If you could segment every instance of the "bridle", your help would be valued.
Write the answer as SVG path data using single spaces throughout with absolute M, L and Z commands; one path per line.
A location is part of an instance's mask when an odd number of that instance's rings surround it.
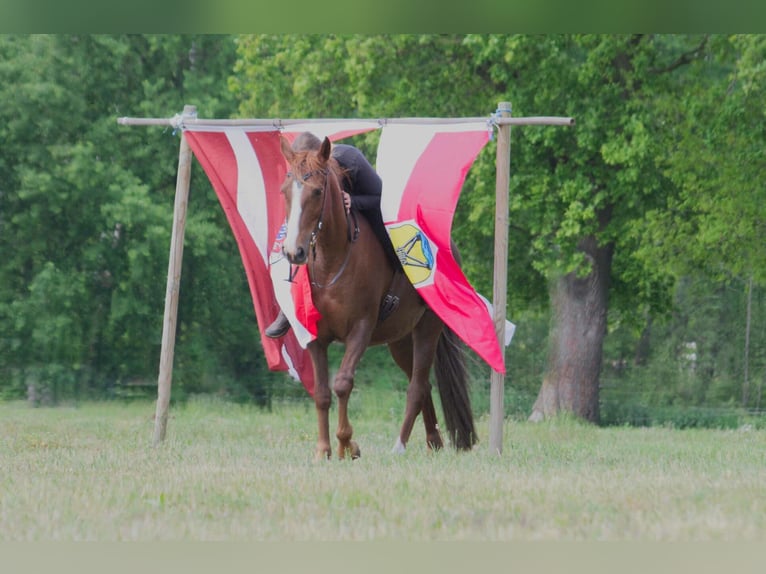
M 316 175 L 324 175 L 324 180 L 322 202 L 319 216 L 310 237 L 309 244 L 312 260 L 310 277 L 316 277 L 315 267 L 316 259 L 316 247 L 319 234 L 323 227 L 323 220 L 325 209 L 326 198 L 329 185 L 329 168 L 321 169 L 321 168 L 303 174 L 301 178 L 304 183 Z M 347 230 L 347 236 L 349 243 L 342 265 L 328 283 L 322 284 L 311 278 L 311 285 L 321 289 L 329 287 L 336 283 L 345 270 L 349 261 L 351 252 L 351 244 L 355 243 L 359 236 L 359 228 L 356 213 L 352 210 L 346 211 L 344 205 L 344 213 L 346 214 Z M 289 281 L 292 281 L 293 274 L 291 265 Z M 287 176 L 293 176 L 292 172 L 288 172 Z M 352 228 L 352 219 L 353 221 L 353 231 Z

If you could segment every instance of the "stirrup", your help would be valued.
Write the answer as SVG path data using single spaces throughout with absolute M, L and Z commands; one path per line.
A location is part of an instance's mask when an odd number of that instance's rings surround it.
M 378 322 L 379 323 L 383 322 L 386 319 L 397 309 L 399 305 L 400 299 L 399 297 L 389 292 L 385 297 L 381 304 L 379 313 Z

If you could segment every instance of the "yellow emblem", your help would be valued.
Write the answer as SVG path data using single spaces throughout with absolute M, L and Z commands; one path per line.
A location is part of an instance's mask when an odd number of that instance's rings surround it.
M 417 287 L 422 287 L 432 282 L 436 259 L 437 248 L 420 228 L 412 221 L 387 225 L 387 229 L 396 253 L 410 282 Z

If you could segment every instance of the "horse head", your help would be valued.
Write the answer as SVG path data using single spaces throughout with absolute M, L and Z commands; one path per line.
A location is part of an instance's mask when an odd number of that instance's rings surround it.
M 307 263 L 309 250 L 322 226 L 328 187 L 328 175 L 331 146 L 329 139 L 325 138 L 318 150 L 295 151 L 290 145 L 287 139 L 281 136 L 281 151 L 289 166 L 289 170 L 281 189 L 285 204 L 287 219 L 287 229 L 282 249 L 290 263 L 298 265 Z

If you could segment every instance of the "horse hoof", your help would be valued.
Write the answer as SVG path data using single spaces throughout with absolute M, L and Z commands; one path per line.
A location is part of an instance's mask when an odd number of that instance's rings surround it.
M 392 453 L 397 454 L 403 454 L 406 452 L 406 448 L 404 444 L 401 442 L 401 438 L 398 437 L 396 442 L 392 450 Z
M 327 450 L 317 450 L 314 458 L 316 462 L 326 461 L 331 459 L 331 451 Z
M 358 445 L 355 441 L 350 441 L 347 445 L 343 447 L 339 447 L 338 454 L 339 460 L 344 460 L 347 456 L 354 460 L 360 458 L 361 454 L 360 449 Z

